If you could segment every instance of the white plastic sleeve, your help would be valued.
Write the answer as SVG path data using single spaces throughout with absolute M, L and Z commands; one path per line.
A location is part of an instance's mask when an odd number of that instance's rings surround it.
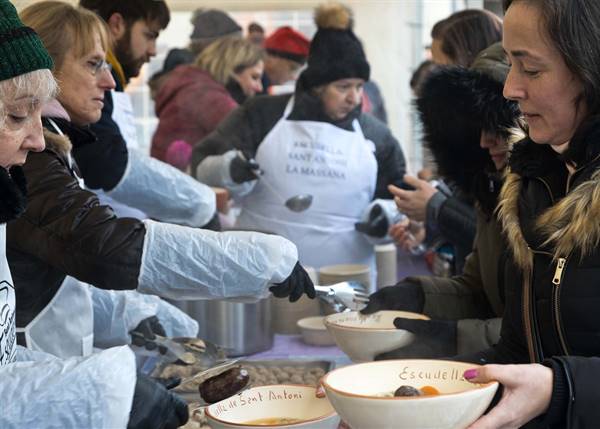
M 208 186 L 195 180 L 189 176 L 170 165 L 136 151 L 130 149 L 127 168 L 119 184 L 112 190 L 106 194 L 117 201 L 138 209 L 145 213 L 151 218 L 167 222 L 196 227 L 204 226 L 211 220 L 216 211 L 216 197 L 213 190 Z
M 234 199 L 244 196 L 250 193 L 256 185 L 257 180 L 240 183 L 235 183 L 231 177 L 230 172 L 230 165 L 232 161 L 237 155 L 237 151 L 231 150 L 221 155 L 215 155 L 206 157 L 197 167 L 196 172 L 196 179 L 211 186 L 222 187 L 228 189 Z
M 138 291 L 174 299 L 201 299 L 263 296 L 269 284 L 281 282 L 289 277 L 298 259 L 297 247 L 288 240 L 278 236 L 246 231 L 219 232 L 186 228 L 181 226 L 145 220 L 146 229 L 138 287 Z
M 54 359 L 31 361 L 19 361 L 0 368 L 0 398 L 2 398 L 2 411 L 0 415 L 0 425 L 3 429 L 32 428 L 44 427 L 49 428 L 126 428 L 132 403 L 136 380 L 136 367 L 134 353 L 126 346 L 106 350 L 86 358 Z

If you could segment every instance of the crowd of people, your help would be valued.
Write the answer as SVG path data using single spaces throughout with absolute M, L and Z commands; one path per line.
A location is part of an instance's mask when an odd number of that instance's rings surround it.
M 600 5 L 593 0 L 504 0 L 504 20 L 485 10 L 469 9 L 454 13 L 432 27 L 431 57 L 411 80 L 425 147 L 433 164 L 416 176 L 408 175 L 402 148 L 385 123 L 385 111 L 363 45 L 355 33 L 352 9 L 334 2 L 315 9 L 316 34 L 311 38 L 288 26 L 269 32 L 252 22 L 245 38 L 240 25 L 224 11 L 201 8 L 194 13 L 189 47 L 170 50 L 162 70 L 150 79 L 159 122 L 149 155 L 140 151 L 126 86 L 156 52 L 156 40 L 171 20 L 164 0 L 80 0 L 78 6 L 56 0 L 43 0 L 17 11 L 9 0 L 0 0 L 0 276 L 0 393 L 4 397 L 0 427 L 93 427 L 176 428 L 188 421 L 187 403 L 156 380 L 140 372 L 130 344 L 152 347 L 155 335 L 196 337 L 198 322 L 164 300 L 283 298 L 315 297 L 314 285 L 304 267 L 351 263 L 368 265 L 375 276 L 374 244 L 393 241 L 402 248 L 448 246 L 454 256 L 453 276 L 412 276 L 372 293 L 363 313 L 397 309 L 427 314 L 428 320 L 395 318 L 394 326 L 415 333 L 414 343 L 376 358 L 450 358 L 477 364 L 463 375 L 475 384 L 497 379 L 503 387 L 492 407 L 470 429 L 517 427 L 594 427 L 598 418 L 595 376 L 600 373 L 599 322 L 594 316 L 599 294 L 594 288 L 600 256 L 598 223 L 600 150 L 596 109 L 600 109 Z M 225 188 L 237 212 L 232 230 L 223 230 L 213 187 Z M 300 210 L 287 202 L 299 196 L 311 198 Z

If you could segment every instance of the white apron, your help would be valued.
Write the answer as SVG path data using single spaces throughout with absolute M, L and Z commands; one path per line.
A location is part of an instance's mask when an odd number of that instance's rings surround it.
M 27 348 L 52 354 L 58 357 L 65 358 L 76 356 L 86 356 L 92 354 L 94 337 L 93 330 L 93 305 L 90 291 L 88 285 L 74 278 L 67 276 L 52 299 L 40 313 L 25 327 L 17 328 L 17 332 L 24 333 Z
M 130 95 L 127 92 L 111 91 L 113 106 L 112 118 L 118 126 L 122 136 L 125 141 L 128 148 L 139 148 L 139 144 L 135 122 L 135 118 Z
M 251 193 L 242 200 L 242 211 L 236 224 L 240 228 L 276 233 L 292 241 L 298 248 L 300 261 L 303 265 L 318 268 L 325 265 L 354 263 L 369 265 L 375 274 L 374 248 L 361 234 L 355 231 L 354 224 L 359 221 L 364 210 L 373 199 L 376 183 L 378 166 L 374 153 L 374 143 L 365 139 L 357 119 L 353 123 L 354 131 L 347 131 L 329 123 L 312 121 L 292 121 L 287 118 L 293 107 L 293 96 L 282 117 L 260 145 L 255 158 L 264 173 Z M 312 194 L 314 198 L 311 206 L 304 212 L 293 212 L 284 206 L 284 200 L 299 194 Z M 262 183 L 267 180 L 277 192 L 279 196 Z
M 33 350 L 46 352 L 62 358 L 66 358 L 74 356 L 87 356 L 93 352 L 93 306 L 91 293 L 87 284 L 81 282 L 74 278 L 67 276 L 52 299 L 40 313 L 25 327 L 17 328 L 17 332 L 23 333 L 25 337 L 26 347 Z M 55 122 L 49 119 L 51 125 L 60 136 L 64 135 Z M 75 172 L 75 177 L 79 183 L 80 187 L 84 188 L 83 181 Z M 72 159 L 69 152 L 68 157 L 69 166 L 72 171 Z
M 0 367 L 4 366 L 15 361 L 16 354 L 15 308 L 15 291 L 6 257 L 6 223 L 0 226 Z

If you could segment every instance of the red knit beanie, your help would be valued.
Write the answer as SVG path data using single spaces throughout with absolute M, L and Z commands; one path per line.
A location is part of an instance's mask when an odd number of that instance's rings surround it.
M 266 38 L 264 46 L 269 54 L 292 60 L 300 64 L 304 64 L 308 56 L 309 52 L 310 41 L 301 33 L 287 26 L 279 28 L 267 38 Z

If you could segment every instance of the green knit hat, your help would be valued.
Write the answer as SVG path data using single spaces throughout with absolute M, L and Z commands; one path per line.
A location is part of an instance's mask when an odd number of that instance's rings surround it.
M 19 18 L 15 7 L 7 0 L 0 0 L 0 81 L 12 78 L 40 69 L 52 69 L 53 65 L 52 59 L 44 47 L 40 39 L 33 29 L 24 26 Z

